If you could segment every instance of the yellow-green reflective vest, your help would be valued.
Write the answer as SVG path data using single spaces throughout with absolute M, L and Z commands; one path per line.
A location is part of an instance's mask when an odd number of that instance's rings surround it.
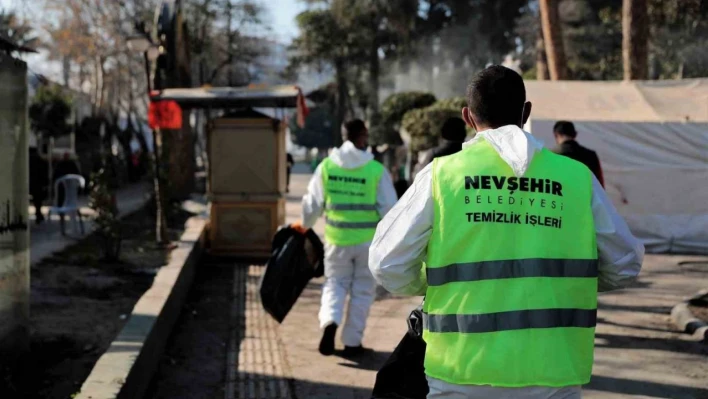
M 326 219 L 325 238 L 328 243 L 339 246 L 353 246 L 372 241 L 376 227 L 380 219 L 376 205 L 378 184 L 384 172 L 384 166 L 375 161 L 371 161 L 361 167 L 354 169 L 346 169 L 339 166 L 329 158 L 323 161 L 321 170 L 325 194 L 325 215 Z
M 592 369 L 597 300 L 597 245 L 591 206 L 592 194 L 591 173 L 584 165 L 544 149 L 535 155 L 525 175 L 517 178 L 488 142 L 482 140 L 454 155 L 436 159 L 433 168 L 434 225 L 427 253 L 426 270 L 428 286 L 424 307 L 424 338 L 427 344 L 425 367 L 428 376 L 455 384 L 509 387 L 542 386 L 561 387 L 589 383 Z

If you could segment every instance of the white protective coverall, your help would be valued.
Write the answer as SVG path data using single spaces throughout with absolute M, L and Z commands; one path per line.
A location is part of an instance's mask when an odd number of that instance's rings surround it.
M 432 163 L 417 176 L 414 183 L 391 211 L 379 224 L 370 251 L 369 263 L 372 273 L 380 284 L 392 293 L 411 296 L 424 295 L 427 288 L 426 280 L 421 271 L 434 221 L 434 205 L 432 195 Z M 644 247 L 631 233 L 624 221 L 617 212 L 597 180 L 593 177 L 592 209 L 596 232 L 599 261 L 599 291 L 607 291 L 624 288 L 631 284 L 639 273 L 643 259 Z M 561 388 L 541 387 L 505 388 L 501 387 L 457 385 L 428 377 L 430 392 L 428 398 L 449 398 L 460 399 L 491 398 L 538 399 L 581 398 L 581 387 L 575 386 Z M 516 126 L 510 125 L 497 129 L 480 132 L 471 140 L 463 145 L 463 149 L 479 140 L 487 140 L 514 172 L 517 177 L 524 175 L 535 154 L 543 148 L 543 144 L 530 134 Z
M 325 275 L 326 279 L 322 292 L 321 308 L 319 315 L 320 327 L 324 328 L 332 323 L 342 326 L 346 296 L 350 292 L 350 299 L 346 321 L 343 327 L 342 340 L 345 346 L 355 347 L 360 346 L 370 308 L 375 298 L 376 283 L 368 267 L 369 243 L 353 246 L 337 246 L 326 243 L 325 252 Z M 311 228 L 322 214 L 325 206 L 325 195 L 320 164 L 315 171 L 302 202 L 302 223 L 304 228 Z M 329 158 L 339 166 L 346 169 L 355 169 L 363 166 L 373 159 L 373 154 L 358 149 L 348 140 L 340 148 L 333 150 Z M 377 211 L 381 217 L 385 216 L 398 200 L 389 172 L 384 171 L 377 188 Z

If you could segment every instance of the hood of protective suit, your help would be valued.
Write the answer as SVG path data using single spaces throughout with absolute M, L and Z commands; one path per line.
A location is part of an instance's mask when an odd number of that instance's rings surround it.
M 517 177 L 523 176 L 527 170 L 535 154 L 543 148 L 543 143 L 529 133 L 514 125 L 508 125 L 495 129 L 485 130 L 476 134 L 474 138 L 463 144 L 463 148 L 474 144 L 481 140 L 485 140 L 498 152 L 500 156 L 511 168 Z
M 346 141 L 342 146 L 333 150 L 329 157 L 334 162 L 339 166 L 346 169 L 355 169 L 365 165 L 373 159 L 373 155 L 371 153 L 357 149 L 351 141 Z

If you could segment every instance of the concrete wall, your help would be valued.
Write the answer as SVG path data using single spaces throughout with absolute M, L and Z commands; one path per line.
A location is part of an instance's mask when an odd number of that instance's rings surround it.
M 28 348 L 29 306 L 29 270 L 28 191 L 28 128 L 27 105 L 28 98 L 27 67 L 25 63 L 0 53 L 0 358 L 3 362 L 12 360 L 13 356 Z

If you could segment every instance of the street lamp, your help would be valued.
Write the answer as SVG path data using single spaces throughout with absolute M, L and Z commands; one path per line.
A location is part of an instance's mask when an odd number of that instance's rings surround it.
M 148 98 L 150 98 L 152 91 L 152 83 L 151 63 L 157 60 L 165 48 L 154 43 L 148 34 L 143 31 L 139 34 L 126 38 L 127 46 L 130 51 L 137 54 L 143 54 L 145 65 Z M 158 136 L 157 129 L 152 129 L 154 168 L 154 184 L 156 207 L 156 241 L 160 244 L 166 244 L 166 221 L 162 205 L 162 193 L 160 179 L 160 175 L 158 141 Z

